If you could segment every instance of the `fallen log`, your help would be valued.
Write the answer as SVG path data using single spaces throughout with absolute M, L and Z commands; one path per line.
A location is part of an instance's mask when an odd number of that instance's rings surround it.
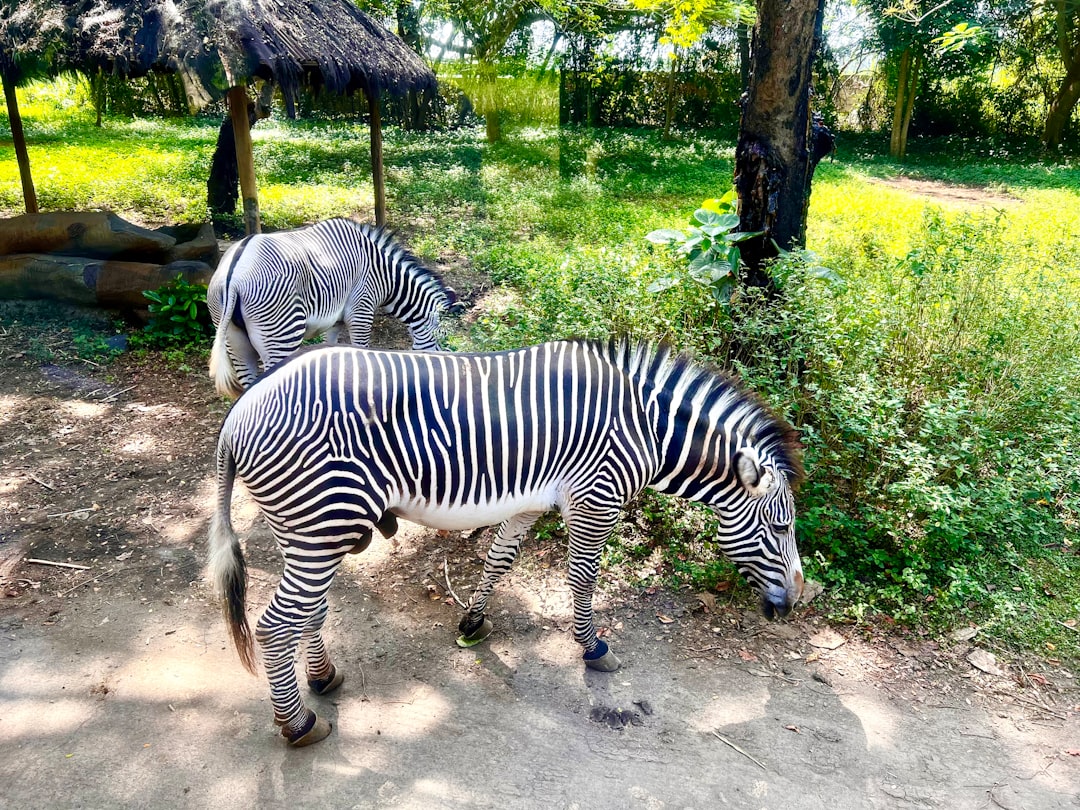
M 142 291 L 153 290 L 178 277 L 182 277 L 190 283 L 207 284 L 213 272 L 205 262 L 182 261 L 160 264 L 38 254 L 0 255 L 0 299 L 12 300 L 29 299 L 51 299 L 76 304 L 126 310 L 146 309 L 148 303 Z
M 153 231 L 137 226 L 109 212 L 52 212 L 41 214 L 27 214 L 0 221 L 0 254 L 52 253 L 69 256 L 124 259 L 139 258 L 150 260 L 164 257 L 176 244 L 175 238 L 159 231 Z

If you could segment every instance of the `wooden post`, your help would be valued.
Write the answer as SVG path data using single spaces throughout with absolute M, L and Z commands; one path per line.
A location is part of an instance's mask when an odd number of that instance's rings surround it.
M 377 226 L 384 226 L 386 222 L 386 204 L 383 165 L 381 122 L 378 95 L 365 91 L 369 107 L 371 160 L 374 191 L 375 220 Z
M 31 214 L 38 213 L 36 194 L 31 174 L 29 158 L 20 114 L 17 101 L 14 77 L 8 70 L 0 70 L 2 82 L 8 113 L 13 142 L 19 169 L 26 213 Z
M 227 96 L 235 143 L 243 209 L 245 231 L 249 235 L 261 232 L 255 172 L 248 109 L 248 97 L 246 87 L 236 86 L 229 89 Z

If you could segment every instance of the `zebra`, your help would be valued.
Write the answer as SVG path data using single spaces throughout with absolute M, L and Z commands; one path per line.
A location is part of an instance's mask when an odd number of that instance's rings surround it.
M 486 557 L 481 578 L 459 624 L 461 646 L 479 642 L 493 630 L 484 612 L 493 587 L 514 562 L 523 536 L 546 510 L 560 509 L 568 531 L 574 638 L 581 646 L 586 667 L 613 672 L 621 663 L 595 629 L 592 602 L 602 549 L 625 503 L 646 487 L 711 506 L 718 517 L 718 546 L 759 592 L 766 616 L 786 615 L 801 595 L 804 580 L 795 540 L 793 487 L 803 475 L 795 431 L 732 379 L 666 346 L 623 341 L 558 341 L 500 353 L 431 354 L 313 346 L 258 380 L 231 408 L 220 431 L 216 451 L 217 504 L 209 528 L 209 578 L 220 596 L 229 630 L 244 667 L 255 673 L 254 641 L 260 644 L 277 724 L 291 745 L 305 746 L 330 734 L 331 726 L 303 704 L 296 677 L 295 656 L 301 641 L 307 643 L 306 666 L 309 687 L 319 696 L 338 688 L 344 677 L 332 664 L 321 635 L 331 581 L 345 554 L 366 549 L 375 529 L 391 535 L 398 516 L 436 529 L 461 530 L 502 523 Z M 231 524 L 230 501 L 236 477 L 245 483 L 284 554 L 284 573 L 253 634 L 245 613 L 245 564 L 238 537 Z
M 209 370 L 219 394 L 236 397 L 256 380 L 259 360 L 267 370 L 296 351 L 304 339 L 326 333 L 328 343 L 335 344 L 345 339 L 358 346 L 369 347 L 374 315 L 380 308 L 407 324 L 416 351 L 440 351 L 438 330 L 442 310 L 458 314 L 463 309 L 454 290 L 403 247 L 385 229 L 338 217 L 293 230 L 249 236 L 228 248 L 207 286 L 207 302 L 216 330 Z

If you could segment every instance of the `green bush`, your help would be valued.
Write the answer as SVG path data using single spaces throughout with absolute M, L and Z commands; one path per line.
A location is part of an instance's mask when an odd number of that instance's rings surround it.
M 206 303 L 207 285 L 188 282 L 180 276 L 155 290 L 145 291 L 144 295 L 149 301 L 148 308 L 150 317 L 139 342 L 143 347 L 161 349 L 195 347 L 205 343 L 212 335 L 212 321 Z

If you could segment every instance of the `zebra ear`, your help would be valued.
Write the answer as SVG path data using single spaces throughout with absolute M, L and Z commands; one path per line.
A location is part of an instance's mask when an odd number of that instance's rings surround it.
M 775 475 L 763 466 L 757 453 L 753 448 L 743 448 L 736 453 L 735 462 L 736 475 L 739 481 L 751 498 L 759 498 L 764 496 L 773 486 L 775 482 Z

